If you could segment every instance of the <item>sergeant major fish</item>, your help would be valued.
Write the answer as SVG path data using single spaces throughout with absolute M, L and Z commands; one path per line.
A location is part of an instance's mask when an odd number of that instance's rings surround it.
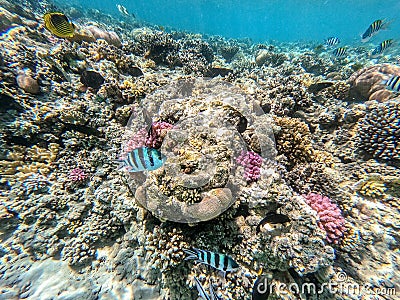
M 184 259 L 187 260 L 193 259 L 197 262 L 205 264 L 223 272 L 223 273 L 235 271 L 239 268 L 239 266 L 236 261 L 235 261 L 230 257 L 224 254 L 216 253 L 210 251 L 197 249 L 196 247 L 191 249 L 183 249 L 184 252 L 189 255 Z
M 166 161 L 166 157 L 162 155 L 160 151 L 156 149 L 152 148 L 144 147 L 140 147 L 142 148 L 137 148 L 129 152 L 126 156 L 126 158 L 118 160 L 120 164 L 120 168 L 126 167 L 129 172 L 139 172 L 147 170 L 152 171 L 157 169 L 161 167 Z
M 387 86 L 387 89 L 389 89 L 395 92 L 400 92 L 400 76 L 392 75 L 391 77 L 382 81 L 381 83 Z
M 371 55 L 372 57 L 376 57 L 381 54 L 383 53 L 383 51 L 390 47 L 393 43 L 393 39 L 389 39 L 382 42 L 372 51 Z
M 383 20 L 380 19 L 376 20 L 371 24 L 370 25 L 361 37 L 361 41 L 363 42 L 367 42 L 370 38 L 377 34 L 380 30 L 383 30 L 387 28 L 389 24 L 389 23 L 384 20 Z
M 326 45 L 328 46 L 332 46 L 336 45 L 340 43 L 340 39 L 336 37 L 329 37 L 325 42 Z
M 345 47 L 340 47 L 338 48 L 333 51 L 333 55 L 336 57 L 341 57 L 345 56 L 347 52 L 347 48 Z

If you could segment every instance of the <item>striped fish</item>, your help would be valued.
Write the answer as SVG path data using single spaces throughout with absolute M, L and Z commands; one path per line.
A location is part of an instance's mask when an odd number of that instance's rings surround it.
M 194 277 L 195 283 L 196 283 L 196 287 L 198 291 L 198 296 L 205 300 L 218 300 L 220 299 L 214 290 L 213 287 L 211 279 L 210 278 L 209 287 L 209 294 L 206 293 L 203 286 L 201 284 L 197 277 Z
M 329 37 L 325 42 L 326 45 L 328 46 L 332 46 L 336 45 L 340 43 L 340 39 L 336 37 Z
M 388 24 L 389 23 L 384 20 L 378 19 L 379 20 L 375 20 L 368 28 L 361 37 L 362 42 L 366 42 L 372 37 L 378 33 L 379 31 L 387 28 Z
M 139 172 L 147 170 L 150 171 L 155 170 L 159 168 L 164 164 L 166 159 L 159 150 L 152 148 L 145 147 L 141 147 L 133 150 L 127 154 L 126 158 L 118 161 L 120 164 L 120 168 L 126 167 L 129 172 Z
M 224 254 L 216 253 L 210 251 L 193 248 L 191 249 L 183 249 L 184 252 L 189 255 L 184 259 L 187 260 L 193 259 L 197 262 L 205 264 L 223 272 L 223 273 L 230 272 L 237 270 L 239 266 L 236 261 L 235 261 L 230 257 Z
M 336 57 L 342 57 L 346 55 L 347 49 L 346 47 L 338 47 L 340 48 L 336 48 L 333 52 L 333 55 Z
M 383 80 L 382 83 L 383 84 L 387 86 L 387 88 L 391 90 L 396 92 L 400 92 L 400 76 L 397 76 L 393 75 L 393 76 L 386 80 Z
M 58 37 L 63 38 L 71 38 L 74 36 L 75 32 L 75 27 L 73 23 L 69 21 L 67 17 L 63 13 L 59 12 L 49 12 L 45 14 L 44 13 L 43 19 L 44 17 L 44 24 L 46 28 L 47 29 L 53 34 Z
M 383 53 L 383 51 L 389 47 L 393 44 L 393 39 L 390 39 L 386 40 L 381 43 L 372 51 L 371 56 L 374 57 L 375 57 Z

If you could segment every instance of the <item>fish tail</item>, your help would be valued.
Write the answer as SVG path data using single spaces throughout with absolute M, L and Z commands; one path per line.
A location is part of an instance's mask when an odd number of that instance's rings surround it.
M 386 18 L 382 20 L 382 24 L 381 29 L 384 30 L 388 30 L 390 27 L 394 20 L 387 20 Z
M 124 161 L 121 159 L 115 159 L 117 160 L 113 160 L 113 164 L 114 163 L 118 165 L 117 167 L 117 170 L 120 170 L 124 168 L 125 166 Z
M 190 260 L 195 259 L 193 260 L 198 260 L 198 257 L 197 252 L 190 249 L 182 249 L 188 256 L 183 260 Z

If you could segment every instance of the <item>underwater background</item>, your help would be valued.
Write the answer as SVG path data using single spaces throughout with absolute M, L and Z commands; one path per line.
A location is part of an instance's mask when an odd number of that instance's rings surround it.
M 343 0 L 305 1 L 294 0 L 284 1 L 275 0 L 271 1 L 228 1 L 222 0 L 176 1 L 123 1 L 99 0 L 91 1 L 72 1 L 73 4 L 98 9 L 106 13 L 119 17 L 115 5 L 120 3 L 142 20 L 166 27 L 170 27 L 204 34 L 221 35 L 227 38 L 249 38 L 257 42 L 272 40 L 288 42 L 300 41 L 323 40 L 328 36 L 334 35 L 339 36 L 347 43 L 355 43 L 368 25 L 377 18 L 386 18 L 394 21 L 391 27 L 395 33 L 400 31 L 400 25 L 397 12 L 400 8 L 400 3 L 394 0 L 388 1 L 347 1 Z
M 399 299 L 400 289 L 400 104 L 399 1 L 205 1 L 49 1 L 0 1 L 0 299 L 147 299 L 151 300 L 222 299 L 266 300 L 277 299 Z

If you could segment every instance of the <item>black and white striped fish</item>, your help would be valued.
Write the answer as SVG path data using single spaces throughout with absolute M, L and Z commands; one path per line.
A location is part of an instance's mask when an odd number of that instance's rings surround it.
M 370 38 L 377 34 L 380 30 L 383 30 L 387 28 L 389 24 L 389 22 L 387 22 L 384 20 L 379 19 L 377 20 L 376 20 L 371 24 L 370 25 L 361 37 L 361 41 L 363 42 L 367 42 Z
M 328 46 L 332 46 L 336 45 L 340 43 L 340 39 L 336 37 L 329 37 L 325 42 L 326 45 Z
M 340 48 L 336 48 L 333 52 L 333 55 L 336 57 L 342 57 L 346 55 L 347 49 L 346 47 L 338 47 Z
M 183 249 L 184 252 L 189 255 L 184 259 L 187 260 L 193 259 L 197 262 L 205 264 L 223 272 L 223 273 L 230 272 L 237 270 L 239 266 L 236 261 L 227 255 L 213 252 L 205 250 L 196 249 L 195 247 L 191 249 Z
M 166 159 L 159 150 L 153 148 L 145 147 L 141 147 L 133 150 L 126 154 L 126 158 L 122 159 L 118 161 L 120 164 L 119 168 L 123 168 L 126 167 L 128 172 L 139 172 L 147 170 L 150 171 L 155 170 L 161 167 L 165 163 Z
M 400 76 L 396 76 L 394 75 L 387 79 L 382 81 L 382 85 L 383 84 L 387 86 L 387 89 L 389 89 L 396 92 L 400 92 Z
M 203 286 L 201 284 L 197 277 L 194 277 L 195 283 L 196 283 L 196 287 L 198 291 L 198 295 L 203 299 L 206 300 L 218 300 L 220 299 L 214 290 L 213 287 L 211 280 L 210 278 L 209 287 L 209 294 L 206 293 Z
M 374 57 L 375 57 L 383 53 L 384 49 L 385 50 L 393 44 L 393 39 L 389 39 L 382 42 L 372 51 L 371 56 Z

